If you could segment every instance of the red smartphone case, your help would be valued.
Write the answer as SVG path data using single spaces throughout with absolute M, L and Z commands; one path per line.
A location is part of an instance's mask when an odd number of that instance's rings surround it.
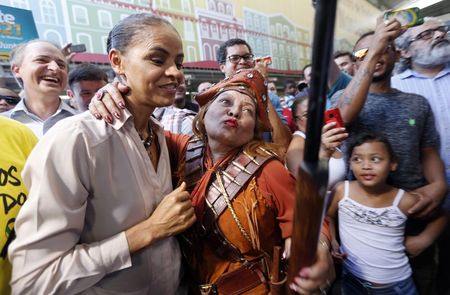
M 327 124 L 331 122 L 336 122 L 336 124 L 337 124 L 335 128 L 340 128 L 345 127 L 344 123 L 339 110 L 338 108 L 334 108 L 326 111 L 324 115 L 324 123 Z

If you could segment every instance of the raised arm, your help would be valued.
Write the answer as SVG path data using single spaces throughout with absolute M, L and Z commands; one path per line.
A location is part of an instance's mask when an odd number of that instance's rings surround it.
M 320 159 L 328 160 L 333 154 L 336 150 L 348 136 L 345 128 L 336 128 L 336 122 L 330 122 L 332 123 L 325 124 L 322 129 L 321 144 L 319 155 Z M 286 155 L 286 165 L 289 171 L 296 177 L 297 177 L 299 167 L 303 160 L 303 156 L 305 141 L 304 137 L 298 136 L 293 136 L 288 148 Z
M 338 101 L 337 105 L 340 109 L 343 119 L 346 124 L 350 123 L 355 120 L 363 107 L 365 103 L 376 67 L 377 63 L 385 51 L 388 44 L 394 40 L 401 32 L 401 26 L 399 22 L 395 20 L 393 20 L 385 24 L 382 19 L 382 17 L 378 17 L 377 23 L 373 39 L 367 54 L 363 61 L 357 61 L 357 65 L 358 69 L 350 83 L 345 89 Z
M 328 83 L 328 87 L 331 88 L 338 79 L 341 72 L 333 58 L 332 56 L 329 64 Z
M 272 138 L 273 142 L 278 144 L 282 146 L 286 151 L 292 138 L 292 134 L 288 126 L 283 123 L 275 108 L 272 103 L 267 94 L 268 106 L 268 116 L 270 123 L 272 127 Z M 264 60 L 261 60 L 255 64 L 255 69 L 259 71 L 267 81 L 268 75 L 268 67 L 270 63 Z
M 270 123 L 272 126 L 272 136 L 273 142 L 278 144 L 282 146 L 286 150 L 288 147 L 290 143 L 292 138 L 292 134 L 290 130 L 287 125 L 284 124 L 281 119 L 269 98 L 268 101 L 268 115 Z

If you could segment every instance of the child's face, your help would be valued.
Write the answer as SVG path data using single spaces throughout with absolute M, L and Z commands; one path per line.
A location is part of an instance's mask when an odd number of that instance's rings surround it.
M 367 142 L 354 148 L 350 160 L 350 167 L 359 183 L 365 186 L 374 186 L 385 183 L 389 173 L 390 172 L 396 170 L 397 163 L 392 161 L 387 148 L 384 143 L 378 142 Z

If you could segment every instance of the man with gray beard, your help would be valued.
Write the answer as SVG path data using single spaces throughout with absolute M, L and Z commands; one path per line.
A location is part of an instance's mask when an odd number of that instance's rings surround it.
M 402 61 L 399 67 L 400 73 L 391 79 L 392 86 L 402 91 L 420 94 L 428 100 L 434 113 L 436 129 L 439 131 L 441 140 L 440 154 L 445 164 L 447 182 L 450 186 L 450 47 L 449 26 L 445 26 L 442 22 L 434 18 L 426 18 L 425 24 L 409 29 L 395 41 L 397 46 L 401 50 Z M 438 244 L 439 248 L 438 294 L 450 294 L 450 285 L 447 280 L 450 276 L 450 226 L 448 225 Z M 448 193 L 443 206 L 449 214 L 450 211 L 450 193 Z

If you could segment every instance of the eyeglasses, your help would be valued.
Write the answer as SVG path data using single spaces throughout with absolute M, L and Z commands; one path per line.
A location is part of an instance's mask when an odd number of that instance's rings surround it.
M 239 63 L 242 58 L 244 61 L 245 62 L 253 62 L 254 55 L 252 54 L 246 54 L 244 55 L 232 55 L 227 57 L 227 58 L 231 63 L 235 64 Z
M 420 40 L 427 40 L 431 39 L 434 35 L 436 31 L 444 34 L 448 34 L 450 29 L 450 26 L 442 26 L 435 28 L 426 30 L 420 33 L 414 38 L 409 41 L 409 45 L 410 44 L 415 41 Z
M 353 55 L 357 61 L 363 61 L 367 54 L 368 54 L 369 50 L 369 48 L 364 48 L 357 50 L 353 52 Z M 384 53 L 388 52 L 390 50 L 396 48 L 391 44 L 390 44 L 386 46 Z
M 12 96 L 8 96 L 0 95 L 0 99 L 2 99 L 6 101 L 6 103 L 10 104 L 11 105 L 15 105 L 20 102 L 21 98 L 20 97 Z

